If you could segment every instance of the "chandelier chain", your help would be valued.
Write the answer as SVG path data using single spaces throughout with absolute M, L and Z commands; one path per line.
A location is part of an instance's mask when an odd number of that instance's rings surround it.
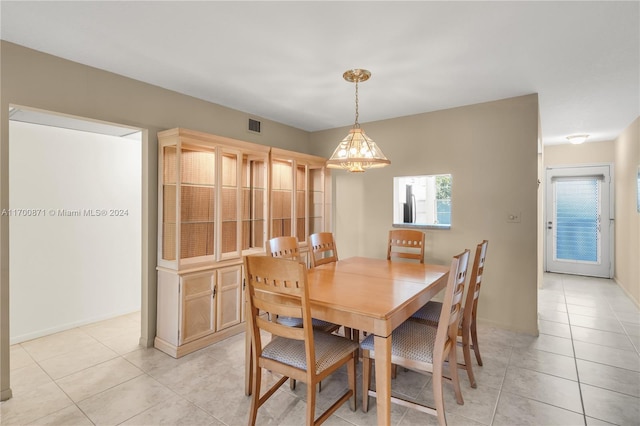
M 355 83 L 355 123 L 354 127 L 359 128 L 359 111 L 358 106 L 359 102 L 358 93 L 358 80 L 356 80 Z

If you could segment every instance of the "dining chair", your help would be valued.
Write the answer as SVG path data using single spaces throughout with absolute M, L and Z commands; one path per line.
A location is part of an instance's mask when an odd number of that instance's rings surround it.
M 276 237 L 269 240 L 267 245 L 268 247 L 267 254 L 272 257 L 280 258 L 302 262 L 298 244 L 296 237 L 285 236 L 283 237 Z M 313 319 L 313 327 L 322 331 L 331 332 L 337 330 L 340 326 L 329 322 L 316 319 Z M 296 317 L 281 316 L 276 319 L 281 324 L 293 327 L 302 327 L 302 318 Z
M 456 344 L 469 256 L 469 249 L 452 258 L 439 324 L 435 326 L 416 321 L 407 320 L 396 328 L 391 335 L 391 362 L 409 369 L 432 374 L 432 382 L 435 407 L 430 407 L 392 395 L 391 401 L 436 416 L 440 425 L 446 425 L 443 392 L 443 379 L 449 380 L 453 383 L 457 404 L 464 404 L 459 382 L 456 355 Z M 361 342 L 363 357 L 363 412 L 368 411 L 368 396 L 376 396 L 376 392 L 370 389 L 372 360 L 375 360 L 374 336 L 370 335 Z M 449 362 L 450 378 L 443 377 L 443 368 L 445 361 Z
M 424 263 L 424 257 L 425 235 L 422 231 L 407 229 L 395 229 L 389 231 L 387 254 L 387 259 L 400 258 L 417 260 L 421 263 Z
M 476 321 L 478 300 L 481 286 L 488 245 L 488 240 L 483 240 L 476 248 L 474 262 L 471 271 L 462 318 L 458 331 L 458 335 L 461 339 L 464 358 L 464 364 L 460 363 L 457 366 L 466 370 L 468 375 L 471 387 L 476 388 L 476 383 L 473 372 L 471 360 L 470 348 L 473 348 L 477 362 L 479 366 L 483 365 L 478 344 Z M 431 301 L 414 314 L 410 319 L 424 322 L 433 325 L 437 324 L 440 319 L 440 314 L 442 310 L 442 303 Z
M 338 254 L 336 244 L 332 232 L 320 232 L 309 235 L 309 237 L 311 252 L 311 261 L 313 267 L 338 261 Z
M 298 242 L 296 238 L 291 236 L 274 237 L 269 240 L 267 245 L 268 249 L 267 252 L 272 257 L 280 258 L 302 262 L 300 254 Z M 312 325 L 314 329 L 331 333 L 339 329 L 340 325 L 313 318 Z M 276 321 L 281 324 L 292 327 L 302 327 L 303 323 L 301 317 L 277 316 Z M 293 377 L 290 382 L 290 387 L 293 391 L 296 386 L 296 382 Z M 319 382 L 319 389 L 321 392 L 322 386 Z
M 268 254 L 273 257 L 280 257 L 288 259 L 302 261 L 300 254 L 297 238 L 292 236 L 283 236 L 281 237 L 276 237 L 268 240 Z
M 337 246 L 333 234 L 330 232 L 320 232 L 309 235 L 311 258 L 311 263 L 313 267 L 338 261 L 338 255 Z M 359 342 L 359 331 L 346 327 L 344 327 L 345 336 Z
M 307 281 L 307 270 L 304 264 L 279 258 L 253 255 L 245 257 L 244 262 L 248 293 L 250 314 L 248 319 L 251 332 L 253 369 L 252 374 L 252 397 L 249 425 L 255 425 L 258 410 L 289 378 L 307 383 L 307 396 L 306 425 L 321 424 L 346 401 L 351 399 L 351 410 L 355 412 L 356 402 L 355 361 L 358 348 L 357 343 L 337 335 L 316 330 L 312 327 L 312 322 Z M 316 394 L 315 385 L 339 369 L 343 364 L 347 366 L 348 385 L 349 389 L 332 405 L 315 420 Z M 264 368 L 283 376 L 261 396 L 262 369 Z M 302 318 L 302 327 L 290 327 L 273 320 L 279 316 L 296 317 Z M 271 333 L 272 339 L 263 341 L 261 331 Z M 260 312 L 267 312 L 272 315 L 260 315 Z

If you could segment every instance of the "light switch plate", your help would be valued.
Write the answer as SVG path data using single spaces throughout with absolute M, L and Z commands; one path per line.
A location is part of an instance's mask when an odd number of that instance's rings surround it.
M 521 213 L 519 212 L 511 212 L 507 214 L 507 219 L 506 217 L 507 222 L 512 223 L 520 223 L 521 221 Z

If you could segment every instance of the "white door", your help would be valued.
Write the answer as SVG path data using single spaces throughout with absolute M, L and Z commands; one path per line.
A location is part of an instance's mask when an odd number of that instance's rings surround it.
M 548 168 L 546 172 L 546 238 L 545 271 L 610 278 L 613 270 L 610 256 L 613 232 L 612 207 L 610 203 L 611 182 L 610 175 L 610 166 L 606 165 L 558 168 Z

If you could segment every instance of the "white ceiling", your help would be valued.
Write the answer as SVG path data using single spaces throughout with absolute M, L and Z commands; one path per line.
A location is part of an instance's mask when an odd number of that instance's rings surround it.
M 309 131 L 352 125 L 354 120 L 354 85 L 341 79 L 344 71 L 351 68 L 371 69 L 372 79 L 360 84 L 360 123 L 375 121 L 538 92 L 544 144 L 565 143 L 568 134 L 589 133 L 589 141 L 613 140 L 640 114 L 640 1 L 619 2 L 522 2 L 417 2 L 289 2 L 150 1 L 54 2 L 0 1 L 1 39 L 116 73 Z

